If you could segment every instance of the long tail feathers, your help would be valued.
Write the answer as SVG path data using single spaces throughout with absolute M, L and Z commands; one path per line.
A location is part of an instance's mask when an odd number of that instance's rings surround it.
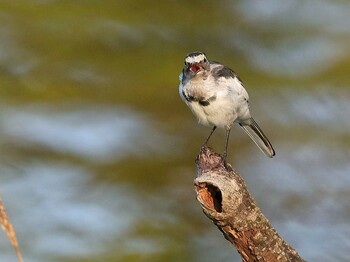
M 258 125 L 253 118 L 250 118 L 249 124 L 241 123 L 239 123 L 242 128 L 248 135 L 259 148 L 266 156 L 271 157 L 275 156 L 275 151 L 272 145 L 268 139 Z

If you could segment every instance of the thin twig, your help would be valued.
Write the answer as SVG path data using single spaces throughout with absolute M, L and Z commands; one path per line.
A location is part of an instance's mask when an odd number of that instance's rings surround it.
M 6 213 L 6 211 L 1 198 L 0 199 L 0 222 L 1 226 L 3 229 L 7 234 L 10 241 L 12 245 L 15 249 L 18 257 L 19 262 L 23 262 L 23 260 L 19 247 L 16 237 L 15 231 L 14 228 L 10 222 Z

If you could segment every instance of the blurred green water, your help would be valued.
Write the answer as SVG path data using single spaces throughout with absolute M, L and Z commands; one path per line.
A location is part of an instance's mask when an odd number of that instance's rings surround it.
M 26 261 L 211 261 L 240 260 L 230 246 L 202 214 L 196 202 L 192 188 L 195 156 L 209 129 L 199 126 L 178 95 L 178 78 L 185 54 L 195 50 L 205 51 L 210 58 L 227 64 L 239 74 L 251 96 L 253 113 L 275 145 L 279 159 L 264 159 L 246 137 L 236 128 L 230 143 L 230 158 L 245 177 L 273 223 L 277 224 L 289 241 L 310 260 L 318 257 L 309 250 L 322 248 L 321 244 L 308 245 L 284 223 L 288 218 L 295 222 L 309 215 L 307 211 L 319 206 L 321 215 L 331 209 L 322 202 L 342 198 L 333 216 L 319 223 L 321 229 L 336 218 L 350 215 L 347 201 L 350 191 L 335 184 L 333 189 L 318 187 L 316 182 L 327 178 L 320 171 L 326 167 L 338 174 L 335 179 L 344 185 L 350 185 L 346 176 L 349 138 L 347 128 L 350 60 L 349 4 L 342 1 L 306 1 L 299 5 L 290 1 L 285 5 L 274 1 L 266 1 L 266 6 L 249 1 L 163 1 L 1 1 L 0 6 L 0 76 L 1 118 L 2 186 L 0 191 L 14 208 L 12 215 Z M 72 208 L 78 214 L 67 212 L 67 220 L 82 220 L 92 212 L 78 210 L 91 202 L 112 213 L 86 222 L 87 228 L 108 222 L 109 226 L 90 235 L 73 224 L 66 225 L 55 216 L 48 230 L 39 230 L 43 236 L 34 241 L 37 229 L 28 222 L 28 214 L 20 214 L 22 198 L 30 198 L 29 192 L 16 199 L 10 185 L 18 183 L 18 191 L 27 184 L 20 184 L 38 165 L 48 165 L 42 176 L 62 165 L 83 170 L 73 177 L 89 177 L 88 181 L 73 182 L 72 196 L 66 199 L 63 189 L 61 204 L 76 203 Z M 106 139 L 119 128 L 133 135 L 120 137 L 130 146 L 118 146 L 97 156 L 97 144 L 106 143 L 106 148 L 114 141 Z M 303 192 L 279 192 L 280 183 L 306 185 L 307 196 L 303 197 Z M 120 114 L 141 125 L 118 126 L 118 120 L 104 115 L 119 114 L 126 109 L 132 112 Z M 218 132 L 211 143 L 220 153 L 223 145 L 223 133 Z M 307 180 L 288 181 L 301 170 Z M 63 146 L 76 140 L 82 151 Z M 31 203 L 42 202 L 47 196 L 45 192 L 33 199 Z M 346 233 L 350 225 L 343 221 L 339 225 Z M 271 176 L 281 169 L 286 177 Z M 340 251 L 339 259 L 326 261 L 347 261 Z M 85 241 L 75 250 L 75 245 L 82 237 Z M 109 132 L 99 131 L 98 126 L 106 126 Z M 114 225 L 113 220 L 130 221 Z M 54 208 L 49 202 L 41 208 Z M 347 238 L 342 247 L 350 247 Z M 11 248 L 6 246 L 6 254 L 11 254 Z M 331 148 L 334 154 L 323 154 Z M 32 135 L 43 130 L 34 140 Z M 288 215 L 291 209 L 295 211 L 295 215 Z M 44 239 L 48 234 L 53 242 Z M 337 118 L 341 123 L 337 130 Z

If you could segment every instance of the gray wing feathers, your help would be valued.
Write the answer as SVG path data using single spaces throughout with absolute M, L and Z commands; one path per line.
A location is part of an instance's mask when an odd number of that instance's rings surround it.
M 275 156 L 275 151 L 272 145 L 268 139 L 258 125 L 253 118 L 250 118 L 249 124 L 243 123 L 239 123 L 242 128 L 248 135 L 259 148 L 266 156 L 271 157 Z

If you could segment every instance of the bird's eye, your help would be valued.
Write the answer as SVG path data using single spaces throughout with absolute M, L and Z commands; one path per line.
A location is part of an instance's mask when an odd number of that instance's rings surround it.
M 188 67 L 189 63 L 185 61 L 184 63 L 186 67 L 187 65 Z
M 205 57 L 203 61 L 204 61 L 205 64 L 207 61 L 207 59 Z

